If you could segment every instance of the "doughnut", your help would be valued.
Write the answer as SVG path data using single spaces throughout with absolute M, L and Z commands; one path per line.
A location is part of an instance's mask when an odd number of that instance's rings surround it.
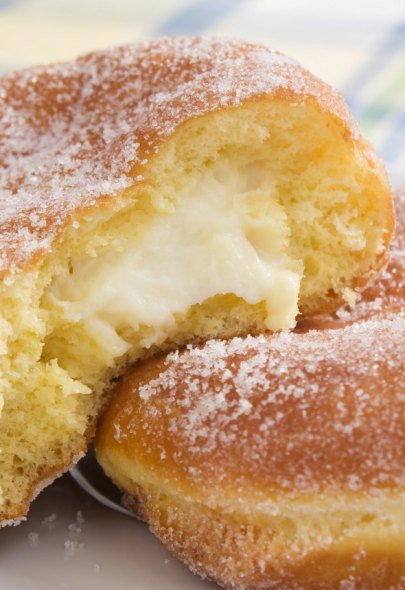
M 36 67 L 3 76 L 0 80 L 0 372 L 0 523 L 15 522 L 26 514 L 30 501 L 45 484 L 70 467 L 85 450 L 102 407 L 107 403 L 113 381 L 135 360 L 196 341 L 294 328 L 297 314 L 325 313 L 353 300 L 385 263 L 393 225 L 392 196 L 382 164 L 374 150 L 363 138 L 340 94 L 279 52 L 255 44 L 204 38 L 166 39 L 94 52 L 67 63 Z
M 106 474 L 125 492 L 124 503 L 146 522 L 162 543 L 194 572 L 227 588 L 297 590 L 401 590 L 405 588 L 405 260 L 405 191 L 398 199 L 398 227 L 391 260 L 381 279 L 364 292 L 364 301 L 351 314 L 348 309 L 335 317 L 314 318 L 315 329 L 310 329 L 310 319 L 296 331 L 211 341 L 145 361 L 126 374 L 100 424 L 95 444 L 97 457 Z

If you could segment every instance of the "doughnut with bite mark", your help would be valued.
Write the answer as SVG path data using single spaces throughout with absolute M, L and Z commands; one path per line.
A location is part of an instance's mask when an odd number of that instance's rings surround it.
M 354 299 L 385 263 L 393 224 L 391 192 L 381 160 L 359 132 L 341 95 L 281 53 L 256 44 L 205 38 L 158 40 L 93 52 L 68 63 L 36 67 L 0 77 L 0 525 L 23 518 L 33 497 L 55 477 L 68 469 L 85 451 L 102 408 L 108 401 L 113 381 L 133 361 L 191 342 L 293 328 L 298 313 L 323 313 Z

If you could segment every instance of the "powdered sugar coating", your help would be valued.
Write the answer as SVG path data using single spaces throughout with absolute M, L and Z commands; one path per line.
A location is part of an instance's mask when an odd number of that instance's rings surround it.
M 77 209 L 94 206 L 98 198 L 116 196 L 133 184 L 142 182 L 142 168 L 159 146 L 185 121 L 216 110 L 239 105 L 244 101 L 266 94 L 272 94 L 296 101 L 313 100 L 340 120 L 348 135 L 354 140 L 358 137 L 358 132 L 343 100 L 337 92 L 311 75 L 292 60 L 268 48 L 247 43 L 201 38 L 190 39 L 180 38 L 126 46 L 92 53 L 68 63 L 32 68 L 2 77 L 0 84 L 0 181 L 1 193 L 0 224 L 0 273 L 15 271 L 50 249 L 54 239 Z
M 153 440 L 165 448 L 164 456 L 155 460 L 164 471 L 175 463 L 175 474 L 184 471 L 195 482 L 228 480 L 236 488 L 246 482 L 271 491 L 279 488 L 298 491 L 314 491 L 338 486 L 353 490 L 374 487 L 405 486 L 405 389 L 403 381 L 404 366 L 405 318 L 363 321 L 339 330 L 312 331 L 306 334 L 285 333 L 271 337 L 264 335 L 226 341 L 210 341 L 201 348 L 190 348 L 182 353 L 169 355 L 159 376 L 139 387 L 139 406 L 129 424 L 121 428 L 121 438 L 134 436 L 146 454 L 156 454 L 149 446 Z

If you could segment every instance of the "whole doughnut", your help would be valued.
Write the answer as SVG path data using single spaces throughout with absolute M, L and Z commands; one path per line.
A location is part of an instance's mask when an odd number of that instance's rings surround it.
M 398 225 L 390 263 L 381 280 L 369 288 L 358 308 L 332 318 L 315 318 L 314 326 L 329 325 L 334 329 L 309 330 L 309 321 L 301 332 L 208 342 L 202 347 L 192 347 L 150 361 L 135 369 L 119 387 L 98 431 L 97 456 L 106 473 L 126 492 L 126 502 L 176 556 L 202 577 L 207 577 L 227 588 L 302 590 L 401 590 L 405 588 L 405 414 L 404 353 L 405 331 L 404 302 L 404 255 L 405 199 L 403 194 L 397 197 Z

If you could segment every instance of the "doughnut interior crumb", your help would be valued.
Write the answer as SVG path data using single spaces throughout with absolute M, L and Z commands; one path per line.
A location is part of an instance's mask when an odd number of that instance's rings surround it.
M 297 301 L 288 304 L 303 313 L 330 309 L 344 299 L 344 292 L 369 278 L 385 247 L 390 216 L 389 203 L 379 196 L 386 190 L 366 152 L 361 153 L 336 120 L 312 102 L 295 103 L 268 97 L 244 103 L 243 107 L 213 113 L 185 122 L 143 169 L 144 182 L 127 188 L 121 195 L 98 206 L 96 212 L 82 208 L 54 243 L 51 254 L 41 263 L 3 283 L 0 288 L 0 344 L 4 349 L 0 358 L 1 413 L 0 440 L 0 482 L 1 496 L 0 513 L 16 518 L 25 511 L 26 498 L 36 493 L 40 481 L 53 476 L 83 450 L 112 380 L 123 371 L 128 364 L 144 356 L 191 341 L 289 327 L 270 323 L 274 309 L 255 284 L 260 284 L 259 270 L 252 274 L 248 258 L 240 260 L 239 283 L 206 291 L 202 300 L 197 297 L 182 308 L 171 310 L 169 320 L 145 323 L 117 312 L 122 300 L 102 309 L 80 308 L 80 301 L 98 292 L 98 275 L 119 263 L 126 251 L 135 250 L 145 232 L 158 220 L 173 219 L 189 197 L 202 207 L 208 223 L 215 224 L 223 202 L 239 219 L 237 242 L 277 274 L 288 273 L 298 283 Z M 218 229 L 220 240 L 212 244 L 212 260 L 226 263 L 227 245 L 234 238 Z M 192 240 L 206 239 L 200 224 Z M 77 316 L 64 302 L 79 302 Z M 196 273 L 206 262 L 196 258 L 193 264 Z M 217 190 L 218 196 L 207 210 L 207 199 Z M 163 268 L 162 297 L 167 286 Z M 161 242 L 162 252 L 169 243 Z

